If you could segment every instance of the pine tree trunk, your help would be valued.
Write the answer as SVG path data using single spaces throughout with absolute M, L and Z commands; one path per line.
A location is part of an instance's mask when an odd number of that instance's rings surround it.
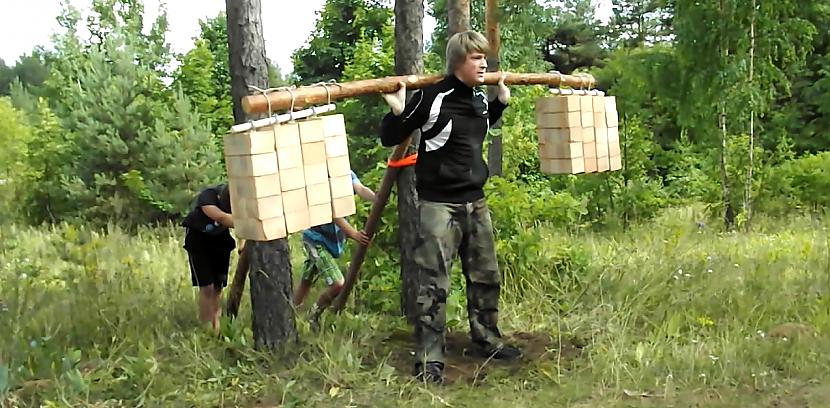
M 246 245 L 247 258 L 250 263 L 250 288 L 252 312 L 252 327 L 254 342 L 257 348 L 274 348 L 285 342 L 294 342 L 297 337 L 291 300 L 292 278 L 288 240 L 280 239 L 266 242 L 249 241 Z M 268 69 L 264 45 L 260 0 L 226 0 L 229 55 L 229 65 L 234 118 L 236 123 L 241 123 L 254 118 L 247 117 L 241 105 L 242 97 L 248 94 L 250 85 L 266 89 L 268 82 Z
M 745 231 L 749 230 L 752 216 L 751 193 L 754 162 L 754 145 L 755 141 L 754 126 L 755 113 L 754 106 L 754 101 L 750 101 L 751 108 L 749 130 L 749 160 L 745 188 L 744 197 Z M 751 88 L 754 75 L 755 36 L 756 0 L 752 0 L 752 11 L 750 27 L 750 51 L 749 82 Z
M 721 134 L 719 163 L 722 186 L 722 192 L 724 224 L 727 231 L 733 230 L 735 217 L 730 192 L 730 185 L 726 169 L 727 137 L 727 119 L 725 102 L 721 102 L 720 108 L 719 123 Z M 723 60 L 722 64 L 726 65 L 728 58 L 728 48 L 723 43 L 728 39 L 721 26 L 720 41 L 721 43 L 719 52 L 723 54 Z M 720 9 L 722 13 L 724 9 L 723 0 L 720 0 Z
M 499 71 L 500 62 L 499 58 L 500 48 L 500 42 L 498 22 L 498 0 L 486 0 L 486 32 L 491 51 L 488 57 L 488 71 L 495 72 Z M 502 166 L 502 136 L 493 134 L 491 137 L 487 155 L 489 172 L 491 176 L 501 176 L 503 171 Z M 488 100 L 492 100 L 497 96 L 498 86 L 488 86 Z M 492 129 L 496 130 L 501 128 L 501 118 L 496 123 L 492 125 Z
M 413 166 L 401 168 L 397 178 L 398 194 L 398 235 L 400 252 L 401 282 L 401 312 L 411 324 L 415 315 L 417 295 L 417 282 L 418 270 L 414 260 L 414 250 L 418 233 L 418 198 L 415 186 L 416 179 Z M 424 6 L 423 1 L 395 1 L 395 75 L 421 74 L 423 70 L 423 28 Z M 421 132 L 417 131 L 413 134 L 409 148 L 411 152 L 417 152 Z
M 722 186 L 722 197 L 724 209 L 724 224 L 727 231 L 733 230 L 735 216 L 731 201 L 730 190 L 730 185 L 726 168 L 727 135 L 726 118 L 725 108 L 722 107 L 720 117 L 721 137 L 719 161 Z
M 449 38 L 456 33 L 470 30 L 470 4 L 469 0 L 447 0 L 448 22 L 448 31 L 447 36 Z

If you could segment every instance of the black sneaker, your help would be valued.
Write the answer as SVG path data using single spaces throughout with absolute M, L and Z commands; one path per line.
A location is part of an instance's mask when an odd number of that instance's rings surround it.
M 421 363 L 416 363 L 415 368 L 415 377 L 417 380 L 425 382 L 429 384 L 441 385 L 444 383 L 443 370 L 443 364 L 439 362 L 427 362 L 423 369 Z
M 508 344 L 503 344 L 502 346 L 494 349 L 486 349 L 479 347 L 475 348 L 477 354 L 481 357 L 505 361 L 512 361 L 522 357 L 522 353 L 519 348 Z

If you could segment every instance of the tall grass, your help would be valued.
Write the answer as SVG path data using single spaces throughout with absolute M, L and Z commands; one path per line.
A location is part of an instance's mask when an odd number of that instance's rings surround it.
M 828 379 L 830 362 L 827 332 L 830 320 L 827 224 L 804 218 L 758 221 L 756 232 L 731 234 L 695 225 L 686 209 L 671 210 L 654 222 L 628 231 L 578 234 L 541 228 L 498 241 L 504 278 L 501 318 L 502 331 L 542 333 L 552 337 L 546 354 L 515 369 L 493 370 L 474 385 L 461 382 L 441 388 L 423 387 L 399 367 L 401 342 L 387 341 L 392 334 L 409 333 L 399 317 L 367 311 L 325 317 L 323 332 L 313 335 L 303 319 L 298 319 L 302 343 L 276 354 L 257 352 L 252 346 L 247 298 L 237 321 L 226 321 L 219 339 L 200 329 L 178 228 L 145 229 L 131 235 L 114 228 L 98 232 L 67 225 L 48 228 L 0 227 L 0 406 L 167 406 L 472 406 L 546 406 L 551 404 L 589 406 L 663 406 L 690 400 L 716 406 L 765 405 L 773 398 L 820 398 L 816 385 Z M 450 301 L 448 318 L 461 333 L 467 329 L 463 294 L 457 285 Z M 766 335 L 773 326 L 793 321 L 810 327 L 810 334 L 780 338 Z M 385 291 L 359 294 L 362 299 L 399 296 Z M 299 272 L 301 251 L 292 240 L 295 270 Z M 569 356 L 559 352 L 576 346 L 581 352 Z M 651 397 L 628 398 L 635 390 Z

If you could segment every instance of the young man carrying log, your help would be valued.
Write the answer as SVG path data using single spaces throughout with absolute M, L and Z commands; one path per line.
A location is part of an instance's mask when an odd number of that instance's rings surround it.
M 220 302 L 222 290 L 226 286 L 231 253 L 235 246 L 235 242 L 229 231 L 234 225 L 231 213 L 230 194 L 226 183 L 205 188 L 197 196 L 190 211 L 181 224 L 185 229 L 184 247 L 188 254 L 192 285 L 199 288 L 199 317 L 202 322 L 210 325 L 215 334 L 219 333 Z
M 418 311 L 415 330 L 416 344 L 415 376 L 428 382 L 443 383 L 445 306 L 449 290 L 451 263 L 457 252 L 460 257 L 467 284 L 468 315 L 473 342 L 480 356 L 512 361 L 522 355 L 518 348 L 505 344 L 497 326 L 500 288 L 500 272 L 497 264 L 491 219 L 482 188 L 489 176 L 487 166 L 482 157 L 483 142 L 490 125 L 498 121 L 507 106 L 510 95 L 502 77 L 497 98 L 488 103 L 485 94 L 476 87 L 483 83 L 487 64 L 488 42 L 481 34 L 469 31 L 456 34 L 448 41 L 446 52 L 447 69 L 445 78 L 441 82 L 416 92 L 404 108 L 406 85 L 402 83 L 397 93 L 383 95 L 392 111 L 383 118 L 381 125 L 381 141 L 384 146 L 390 147 L 402 143 L 415 129 L 420 129 L 421 137 L 416 168 L 416 186 L 419 196 L 419 237 L 414 259 L 419 267 Z

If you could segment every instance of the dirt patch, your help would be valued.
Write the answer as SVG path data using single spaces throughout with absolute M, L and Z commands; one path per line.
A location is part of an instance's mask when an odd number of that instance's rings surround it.
M 512 375 L 528 369 L 540 361 L 556 359 L 563 361 L 572 360 L 580 355 L 582 349 L 569 340 L 562 339 L 561 352 L 559 341 L 546 333 L 536 333 L 518 332 L 504 336 L 508 342 L 517 346 L 523 351 L 522 359 L 511 362 L 506 362 L 480 357 L 472 353 L 473 345 L 467 333 L 461 332 L 449 332 L 446 336 L 446 349 L 444 375 L 446 383 L 482 384 L 490 374 L 503 373 Z M 375 354 L 380 357 L 389 356 L 388 362 L 397 370 L 399 375 L 405 378 L 412 375 L 415 344 L 412 333 L 408 332 L 398 331 L 381 341 Z

